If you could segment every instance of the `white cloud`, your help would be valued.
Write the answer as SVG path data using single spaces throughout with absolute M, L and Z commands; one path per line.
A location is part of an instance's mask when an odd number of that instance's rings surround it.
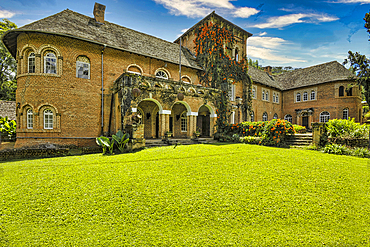
M 181 32 L 181 34 L 178 34 L 177 37 L 179 37 L 183 34 L 189 29 L 187 27 L 186 29 L 182 29 Z
M 157 3 L 162 5 L 170 11 L 170 13 L 177 16 L 182 15 L 193 18 L 204 17 L 212 11 L 216 9 L 216 10 L 223 11 L 227 10 L 228 13 L 232 13 L 236 17 L 247 18 L 252 15 L 256 14 L 260 11 L 254 8 L 244 7 L 239 8 L 234 6 L 231 2 L 233 0 L 153 0 Z
M 248 57 L 252 57 L 256 59 L 269 61 L 270 63 L 272 62 L 276 62 L 279 64 L 283 64 L 295 62 L 308 62 L 305 60 L 298 59 L 294 58 L 290 58 L 285 56 L 276 55 L 272 50 L 264 48 L 252 46 L 248 46 Z
M 269 18 L 266 23 L 258 24 L 253 27 L 262 28 L 280 28 L 296 23 L 310 23 L 325 22 L 329 22 L 338 20 L 339 18 L 333 16 L 329 16 L 325 14 L 309 14 L 300 13 L 296 14 L 293 14 Z
M 14 16 L 15 14 L 16 13 L 6 10 L 0 10 L 0 18 L 10 18 Z
M 248 45 L 254 46 L 256 47 L 273 48 L 278 48 L 282 45 L 284 44 L 288 44 L 290 43 L 285 40 L 280 38 L 274 37 L 263 37 L 259 36 L 255 37 L 253 36 L 249 38 L 248 39 Z
M 236 17 L 247 18 L 252 15 L 254 15 L 260 12 L 259 10 L 252 8 L 246 7 L 243 7 L 236 9 L 234 13 L 235 18 Z

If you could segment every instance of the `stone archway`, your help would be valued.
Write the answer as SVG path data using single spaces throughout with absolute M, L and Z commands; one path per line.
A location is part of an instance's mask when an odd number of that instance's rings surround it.
M 197 131 L 199 131 L 202 137 L 208 137 L 211 135 L 210 130 L 211 126 L 210 121 L 210 115 L 211 115 L 210 111 L 207 106 L 204 105 L 200 107 L 198 111 L 197 124 Z
M 161 108 L 162 108 L 159 103 L 152 100 L 144 100 L 139 103 L 138 107 L 141 111 L 143 115 L 142 118 L 142 124 L 144 124 L 144 137 L 145 139 L 152 138 L 159 138 L 161 134 L 159 132 L 159 117 L 157 116 Z

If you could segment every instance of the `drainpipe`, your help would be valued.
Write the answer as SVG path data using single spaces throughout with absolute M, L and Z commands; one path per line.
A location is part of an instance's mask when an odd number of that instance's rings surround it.
M 101 126 L 101 135 L 102 135 L 105 133 L 103 132 L 104 128 L 104 70 L 103 72 L 104 66 L 103 61 L 104 55 L 104 51 L 106 47 L 106 45 L 105 43 L 101 52 L 101 83 L 102 87 L 101 90 L 102 95 L 101 100 L 102 100 L 101 105 L 101 113 L 102 117 Z
M 181 81 L 181 51 L 182 43 L 182 39 L 180 36 L 180 45 L 179 60 L 179 81 Z

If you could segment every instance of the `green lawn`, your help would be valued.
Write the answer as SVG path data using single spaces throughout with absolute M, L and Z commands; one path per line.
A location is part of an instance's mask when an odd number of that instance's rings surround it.
M 370 246 L 370 164 L 368 159 L 344 156 L 339 156 L 312 151 L 273 148 L 242 144 L 225 145 L 196 145 L 148 149 L 136 153 L 103 157 L 101 154 L 0 163 L 0 246 L 323 246 Z

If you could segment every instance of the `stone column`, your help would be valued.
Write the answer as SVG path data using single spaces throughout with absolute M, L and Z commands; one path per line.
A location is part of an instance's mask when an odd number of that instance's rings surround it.
M 320 138 L 324 131 L 324 129 L 325 123 L 312 123 L 313 133 L 313 144 L 316 144 L 314 145 L 319 146 Z

